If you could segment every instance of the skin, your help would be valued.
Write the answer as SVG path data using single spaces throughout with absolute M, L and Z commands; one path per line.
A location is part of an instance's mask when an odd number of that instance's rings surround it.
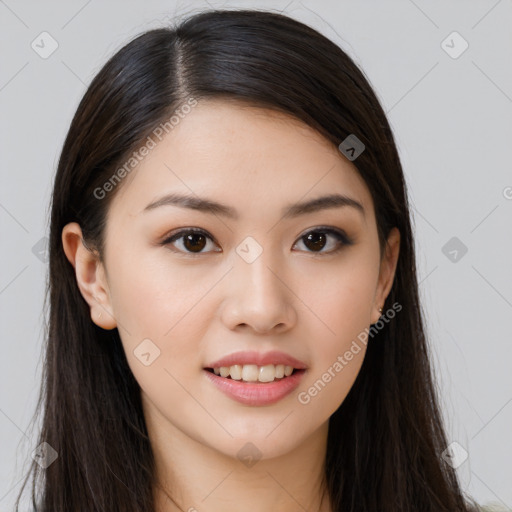
M 144 413 L 156 462 L 158 485 L 154 491 L 157 511 L 266 511 L 331 511 L 328 500 L 321 501 L 323 466 L 326 452 L 328 420 L 345 399 L 361 367 L 367 347 L 360 342 L 362 349 L 307 405 L 298 402 L 297 393 L 308 389 L 351 345 L 358 335 L 379 319 L 381 308 L 393 284 L 399 251 L 400 234 L 396 228 L 391 231 L 384 257 L 380 259 L 376 220 L 371 194 L 354 166 L 335 146 L 302 122 L 280 113 L 224 101 L 201 101 L 122 182 L 108 212 L 104 263 L 81 243 L 80 225 L 70 222 L 61 233 L 65 254 L 75 269 L 78 287 L 90 307 L 92 321 L 104 329 L 118 328 L 131 370 L 141 387 Z M 233 401 L 209 382 L 202 369 L 212 361 L 239 350 L 269 351 L 279 349 L 304 362 L 308 368 L 298 389 L 272 406 L 249 406 Z M 146 205 L 170 191 L 210 198 L 237 209 L 239 220 L 173 206 L 163 206 L 144 213 Z M 333 193 L 346 194 L 364 205 L 365 217 L 352 207 L 331 208 L 284 220 L 279 212 L 288 204 Z M 343 230 L 355 243 L 343 246 L 328 234 L 324 246 L 307 243 L 304 236 L 322 224 Z M 197 241 L 199 253 L 191 252 L 183 237 L 166 246 L 157 244 L 179 228 L 200 227 L 212 237 Z M 235 250 L 248 235 L 254 238 L 264 250 L 256 260 L 248 264 Z M 160 355 L 146 367 L 133 351 L 147 337 L 160 349 Z M 261 458 L 249 468 L 236 454 L 249 441 L 261 452 Z

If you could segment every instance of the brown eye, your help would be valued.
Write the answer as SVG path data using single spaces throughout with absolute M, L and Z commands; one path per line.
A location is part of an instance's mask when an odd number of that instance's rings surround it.
M 186 230 L 181 230 L 162 242 L 162 245 L 174 244 L 173 243 L 181 240 L 182 249 L 178 247 L 178 252 L 190 253 L 195 254 L 193 253 L 210 252 L 202 250 L 208 245 L 208 239 L 213 243 L 212 238 L 207 233 L 202 230 L 194 229 L 188 229 Z
M 200 252 L 206 246 L 205 236 L 201 234 L 192 233 L 187 235 L 183 237 L 183 244 L 187 250 L 189 250 L 192 252 Z
M 306 252 L 322 254 L 329 254 L 334 253 L 341 249 L 345 246 L 353 243 L 351 239 L 343 232 L 332 228 L 324 228 L 320 227 L 310 231 L 301 237 L 297 243 L 302 242 L 306 248 Z M 213 251 L 207 250 L 208 242 L 215 244 L 213 238 L 207 233 L 201 229 L 189 228 L 177 232 L 162 242 L 161 245 L 175 245 L 176 248 L 175 252 L 187 254 L 198 254 L 207 253 Z M 322 250 L 326 247 L 329 247 L 329 240 L 335 239 L 330 245 L 330 250 Z M 221 250 L 216 250 L 215 252 L 221 252 Z M 176 242 L 180 242 L 179 246 Z
M 325 246 L 326 242 L 326 237 L 324 233 L 313 232 L 309 234 L 304 237 L 306 247 L 314 251 L 321 250 Z
M 315 252 L 320 254 L 338 252 L 343 246 L 352 244 L 352 240 L 347 237 L 343 232 L 330 228 L 318 228 L 299 238 L 310 252 Z M 334 249 L 323 251 L 324 247 L 328 244 L 329 237 L 335 238 Z

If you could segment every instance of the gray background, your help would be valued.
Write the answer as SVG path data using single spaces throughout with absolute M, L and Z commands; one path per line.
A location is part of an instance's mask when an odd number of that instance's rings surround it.
M 318 29 L 342 47 L 362 67 L 387 112 L 397 140 L 409 188 L 416 239 L 421 296 L 428 319 L 428 331 L 450 440 L 458 442 L 469 455 L 457 470 L 465 490 L 481 503 L 494 502 L 512 507 L 512 379 L 510 371 L 512 348 L 509 326 L 512 315 L 512 170 L 508 153 L 512 138 L 512 1 L 339 1 L 207 2 L 78 0 L 55 2 L 0 0 L 0 82 L 1 136 L 0 219 L 2 246 L 0 268 L 1 355 L 0 360 L 0 511 L 10 511 L 23 472 L 35 447 L 35 432 L 26 431 L 35 406 L 41 370 L 42 307 L 46 273 L 43 251 L 32 250 L 47 234 L 47 208 L 59 153 L 72 117 L 89 81 L 111 55 L 137 33 L 164 25 L 174 17 L 212 7 L 222 8 L 255 7 L 281 11 Z M 30 47 L 43 31 L 48 31 L 60 46 L 45 60 Z M 456 30 L 470 46 L 455 59 L 446 52 L 458 52 L 462 41 L 447 37 Z

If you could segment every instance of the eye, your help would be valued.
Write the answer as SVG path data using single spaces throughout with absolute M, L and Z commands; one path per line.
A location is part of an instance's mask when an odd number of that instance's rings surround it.
M 334 253 L 340 250 L 344 246 L 354 243 L 343 231 L 337 229 L 326 227 L 320 227 L 310 231 L 300 237 L 299 241 L 294 244 L 294 246 L 302 241 L 307 248 L 307 252 L 320 253 Z M 208 241 L 215 243 L 210 235 L 203 230 L 196 228 L 188 228 L 179 231 L 164 240 L 160 245 L 168 245 L 180 241 L 181 248 L 176 251 L 187 254 L 197 254 L 210 251 L 202 251 L 208 245 Z M 327 251 L 321 251 L 327 244 L 329 237 L 335 241 L 330 245 L 335 247 Z M 221 250 L 217 250 L 216 252 L 221 252 Z
M 337 229 L 326 227 L 319 227 L 308 232 L 304 235 L 300 237 L 299 242 L 304 240 L 304 244 L 310 251 L 308 252 L 321 253 L 329 253 L 329 254 L 337 252 L 347 245 L 352 245 L 353 240 L 346 235 L 343 231 Z M 326 242 L 329 237 L 335 239 L 334 248 L 327 251 L 320 251 L 326 246 Z
M 182 245 L 186 250 L 175 251 L 177 252 L 200 253 L 206 244 L 205 241 L 208 240 L 213 241 L 211 236 L 203 230 L 195 228 L 187 228 L 187 229 L 179 231 L 162 242 L 162 245 L 166 245 L 174 243 L 176 241 L 183 239 Z

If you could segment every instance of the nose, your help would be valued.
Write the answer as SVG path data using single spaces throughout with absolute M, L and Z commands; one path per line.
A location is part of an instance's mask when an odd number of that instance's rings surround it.
M 289 283 L 290 277 L 275 261 L 266 257 L 266 251 L 264 251 L 255 261 L 248 263 L 241 258 L 237 258 L 230 276 L 227 293 L 229 295 L 224 303 L 224 308 L 222 312 L 222 320 L 229 329 L 234 330 L 241 328 L 252 329 L 255 333 L 262 334 L 275 330 L 281 332 L 292 328 L 298 319 L 293 302 L 295 296 L 292 291 L 293 285 Z

